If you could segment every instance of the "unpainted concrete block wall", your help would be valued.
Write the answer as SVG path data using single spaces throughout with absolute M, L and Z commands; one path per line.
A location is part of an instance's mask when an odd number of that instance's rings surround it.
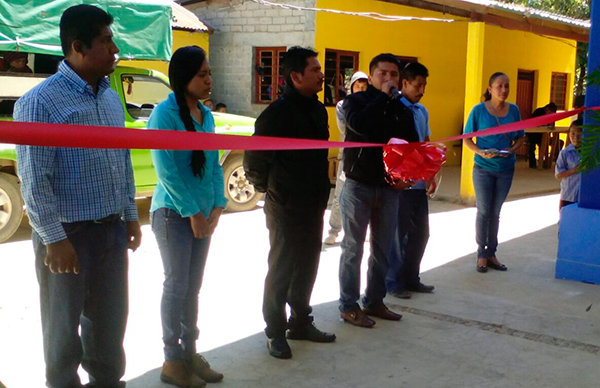
M 315 41 L 315 12 L 284 9 L 277 7 L 269 7 L 246 0 L 209 0 L 186 7 L 215 29 L 214 35 L 210 36 L 209 53 L 213 76 L 213 93 L 211 98 L 217 103 L 222 102 L 228 106 L 228 112 L 256 117 L 269 105 L 254 103 L 255 96 L 254 47 L 290 47 L 295 45 L 313 46 Z M 316 0 L 272 0 L 270 1 L 305 7 L 315 7 Z

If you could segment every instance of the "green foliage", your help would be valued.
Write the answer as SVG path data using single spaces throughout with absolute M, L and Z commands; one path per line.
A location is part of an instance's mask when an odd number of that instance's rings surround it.
M 588 85 L 600 88 L 600 68 L 598 68 L 588 76 Z
M 600 111 L 587 111 L 586 114 L 592 119 L 594 123 L 590 125 L 584 125 L 584 136 L 578 151 L 581 157 L 581 162 L 579 168 L 579 170 L 584 172 L 594 170 L 600 166 Z M 600 67 L 587 76 L 588 86 L 600 88 Z

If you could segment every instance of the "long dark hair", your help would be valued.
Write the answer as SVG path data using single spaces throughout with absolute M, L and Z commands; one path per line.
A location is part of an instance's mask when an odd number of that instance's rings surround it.
M 508 77 L 505 73 L 501 72 L 497 72 L 493 74 L 492 75 L 489 80 L 488 85 L 488 86 L 492 86 L 497 77 L 504 76 L 508 78 Z M 486 89 L 486 90 L 482 97 L 483 97 L 484 101 L 488 101 L 491 100 L 492 97 L 490 92 Z
M 180 117 L 184 124 L 187 131 L 196 132 L 190 110 L 186 100 L 187 86 L 199 71 L 202 65 L 207 58 L 206 53 L 203 49 L 197 46 L 186 46 L 176 50 L 171 59 L 169 66 L 169 74 L 170 84 L 173 90 L 180 112 Z M 206 158 L 203 150 L 194 150 L 192 153 L 191 167 L 194 175 L 201 177 L 203 176 Z

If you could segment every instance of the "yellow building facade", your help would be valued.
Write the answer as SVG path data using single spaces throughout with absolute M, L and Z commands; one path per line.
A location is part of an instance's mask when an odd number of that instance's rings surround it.
M 391 1 L 337 0 L 317 0 L 316 8 L 333 9 L 350 12 L 372 12 L 381 14 L 446 19 L 455 19 L 453 23 L 418 21 L 382 21 L 364 17 L 321 12 L 316 13 L 315 49 L 320 53 L 320 61 L 325 67 L 327 51 L 336 50 L 358 53 L 358 70 L 368 73 L 369 60 L 379 53 L 388 52 L 401 57 L 412 57 L 427 67 L 430 75 L 425 95 L 421 101 L 429 110 L 432 141 L 461 134 L 471 108 L 480 102 L 490 76 L 497 71 L 506 73 L 511 81 L 511 93 L 508 100 L 513 103 L 517 102 L 517 86 L 520 74 L 528 73 L 533 80 L 533 90 L 530 98 L 531 110 L 551 102 L 551 84 L 555 73 L 566 75 L 566 95 L 564 101 L 565 109 L 571 109 L 575 72 L 576 40 L 503 28 L 490 23 L 474 21 L 469 18 L 423 9 L 395 4 Z M 474 195 L 470 176 L 473 163 L 473 155 L 459 142 L 448 143 L 447 165 L 463 165 L 461 194 L 467 201 Z M 331 140 L 339 139 L 335 118 L 335 108 L 329 106 Z

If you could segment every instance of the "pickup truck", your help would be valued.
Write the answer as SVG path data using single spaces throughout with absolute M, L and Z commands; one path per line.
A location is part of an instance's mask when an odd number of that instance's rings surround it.
M 125 126 L 129 128 L 145 129 L 151 110 L 171 93 L 168 78 L 163 74 L 153 70 L 118 66 L 114 73 L 110 75 L 111 88 L 117 92 L 122 102 L 126 119 Z M 0 144 L 0 244 L 10 238 L 18 228 L 22 219 L 24 204 L 21 196 L 17 174 L 17 161 L 15 145 Z M 243 211 L 253 209 L 261 196 L 246 179 L 242 164 L 244 154 L 240 151 L 225 151 L 220 151 L 220 161 L 223 168 L 225 195 L 229 201 L 226 211 Z M 15 101 L 29 90 L 43 81 L 48 75 L 5 73 L 0 73 L 0 120 L 11 121 Z M 153 193 L 157 179 L 149 150 L 131 150 L 132 160 L 138 197 L 150 197 Z M 255 118 L 214 112 L 217 134 L 253 135 Z

